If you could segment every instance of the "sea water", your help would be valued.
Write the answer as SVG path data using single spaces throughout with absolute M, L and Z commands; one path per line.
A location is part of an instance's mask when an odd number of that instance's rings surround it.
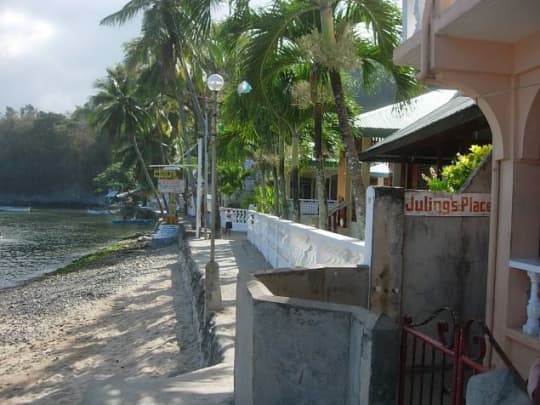
M 76 259 L 107 245 L 112 242 L 145 230 L 151 229 L 152 225 L 143 226 L 123 225 L 112 224 L 113 215 L 92 215 L 83 210 L 67 210 L 33 209 L 29 212 L 0 212 L 0 288 L 11 287 L 64 266 Z

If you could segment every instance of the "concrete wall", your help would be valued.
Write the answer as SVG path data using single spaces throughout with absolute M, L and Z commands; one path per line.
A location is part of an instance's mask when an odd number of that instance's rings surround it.
M 203 367 L 218 364 L 223 360 L 224 347 L 221 345 L 213 327 L 212 319 L 207 319 L 205 311 L 205 296 L 204 269 L 199 268 L 192 256 L 188 243 L 183 239 L 185 235 L 182 231 L 179 235 L 179 252 L 178 261 L 180 265 L 184 285 L 187 286 L 185 293 L 190 295 L 189 299 L 192 304 L 191 310 L 194 330 L 197 331 L 197 340 L 202 353 L 203 363 L 199 366 Z
M 263 255 L 273 268 L 322 265 L 356 265 L 365 263 L 364 242 L 360 240 L 337 234 L 272 216 L 249 211 L 248 226 L 248 239 Z
M 409 314 L 416 320 L 420 320 L 440 307 L 449 306 L 459 311 L 464 319 L 484 319 L 485 312 L 488 248 L 489 234 L 489 216 L 474 217 L 408 216 L 403 215 L 404 190 L 399 188 L 371 187 L 368 191 L 368 224 L 370 228 L 366 235 L 366 256 L 370 257 L 371 278 L 370 309 L 376 312 L 383 312 L 396 319 L 405 314 Z
M 387 187 L 368 187 L 366 198 L 366 256 L 370 270 L 370 303 L 368 307 L 379 313 L 384 313 L 394 319 L 400 319 L 402 310 L 401 294 L 402 288 L 403 258 L 403 241 L 404 235 L 403 226 L 403 189 Z
M 405 217 L 405 225 L 403 275 L 403 311 L 415 316 L 427 316 L 433 310 L 443 306 L 454 307 L 464 319 L 484 319 L 485 312 L 489 226 L 489 217 Z
M 385 316 L 373 314 L 362 307 L 273 295 L 262 282 L 251 275 L 242 274 L 237 283 L 237 331 L 235 369 L 235 403 L 239 405 L 292 404 L 391 404 L 395 402 L 397 385 L 398 332 L 396 323 Z M 276 290 L 285 275 L 276 273 L 277 282 L 270 281 L 274 274 L 257 275 Z M 303 277 L 300 272 L 290 276 L 294 278 Z
M 366 265 L 356 267 L 325 267 L 305 269 L 277 269 L 265 274 L 257 273 L 256 278 L 264 284 L 274 295 L 298 298 L 349 305 L 367 307 L 368 303 L 369 281 L 369 269 Z

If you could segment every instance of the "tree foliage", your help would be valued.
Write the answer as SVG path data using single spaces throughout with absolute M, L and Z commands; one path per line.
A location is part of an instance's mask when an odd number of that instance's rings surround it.
M 42 112 L 27 104 L 18 114 L 14 109 L 8 109 L 0 122 L 0 199 L 6 202 L 20 200 L 33 201 L 76 203 L 89 199 L 94 193 L 92 179 L 110 163 L 110 156 L 107 140 L 94 131 L 88 124 L 88 111 L 81 108 L 69 117 L 59 114 Z
M 105 193 L 110 190 L 122 191 L 133 190 L 136 186 L 136 182 L 133 168 L 129 168 L 123 167 L 121 161 L 116 161 L 109 166 L 103 171 L 96 176 L 93 180 L 95 191 L 99 193 Z
M 229 0 L 231 15 L 222 22 L 212 21 L 210 10 L 220 0 L 126 0 L 125 7 L 102 19 L 101 24 L 121 25 L 139 13 L 143 15 L 140 36 L 126 44 L 126 58 L 120 67 L 108 69 L 106 77 L 97 81 L 97 90 L 86 110 L 71 117 L 45 116 L 29 104 L 18 111 L 9 108 L 0 122 L 0 129 L 9 134 L 9 146 L 0 152 L 0 156 L 23 154 L 23 149 L 39 155 L 35 162 L 46 162 L 44 156 L 51 152 L 49 168 L 62 167 L 46 179 L 28 187 L 36 193 L 63 173 L 63 182 L 71 184 L 82 184 L 87 191 L 92 189 L 92 178 L 100 193 L 111 187 L 128 187 L 134 181 L 154 186 L 146 167 L 150 164 L 184 163 L 192 168 L 195 140 L 204 134 L 211 111 L 205 111 L 209 97 L 205 81 L 210 73 L 221 73 L 225 79 L 225 86 L 218 96 L 219 109 L 218 162 L 223 163 L 219 174 L 224 194 L 240 188 L 242 162 L 247 159 L 253 160 L 259 173 L 260 196 L 274 199 L 273 212 L 287 217 L 289 196 L 298 203 L 300 163 L 304 152 L 318 160 L 317 185 L 320 201 L 326 201 L 324 190 L 324 159 L 341 147 L 350 150 L 348 161 L 350 173 L 359 174 L 360 165 L 356 154 L 357 134 L 350 124 L 350 118 L 359 108 L 354 103 L 350 83 L 370 94 L 389 78 L 394 84 L 396 99 L 403 100 L 418 90 L 411 69 L 395 66 L 392 61 L 392 52 L 399 40 L 399 12 L 390 0 L 347 0 L 339 1 L 277 0 L 264 9 L 252 10 L 249 0 Z M 25 186 L 11 178 L 5 169 L 0 175 L 0 181 L 9 182 L 15 194 Z M 236 94 L 236 85 L 246 79 L 254 88 L 250 94 Z M 100 133 L 108 134 L 113 142 L 109 143 L 87 124 L 90 112 Z M 352 184 L 356 202 L 363 201 L 361 188 L 355 181 L 362 180 L 356 175 Z M 20 171 L 21 162 L 2 159 L 0 165 L 10 165 Z M 193 190 L 193 171 L 185 170 L 189 190 Z M 38 136 L 28 140 L 25 131 L 48 134 L 42 139 Z M 271 176 L 274 188 L 267 191 L 267 181 Z M 131 174 L 125 178 L 119 175 L 122 169 Z M 0 147 L 5 142 L 4 133 L 0 133 Z M 294 212 L 299 217 L 299 210 L 294 203 Z M 302 149 L 308 139 L 310 147 Z M 324 207 L 319 212 L 326 218 Z M 96 157 L 94 149 L 102 152 Z
M 241 191 L 244 180 L 252 173 L 248 170 L 244 169 L 240 163 L 227 162 L 218 165 L 217 169 L 219 178 L 219 189 L 220 193 L 224 194 L 229 196 L 236 192 Z

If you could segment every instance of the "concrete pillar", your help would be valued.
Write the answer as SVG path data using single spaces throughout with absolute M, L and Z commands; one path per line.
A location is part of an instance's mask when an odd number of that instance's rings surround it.
M 404 188 L 382 187 L 369 187 L 367 191 L 366 232 L 365 244 L 366 248 L 366 261 L 370 268 L 370 284 L 369 309 L 376 313 L 383 313 L 397 321 L 401 316 L 401 297 L 403 262 L 403 244 L 404 222 L 403 214 L 404 194 Z

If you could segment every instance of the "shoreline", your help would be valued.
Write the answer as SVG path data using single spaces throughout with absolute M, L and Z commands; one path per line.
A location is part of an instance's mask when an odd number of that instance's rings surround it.
M 198 368 L 201 364 L 200 351 L 194 334 L 189 303 L 182 302 L 184 285 L 181 281 L 177 245 L 152 249 L 139 235 L 122 249 L 98 258 L 73 271 L 63 272 L 55 271 L 21 285 L 0 290 L 0 317 L 3 321 L 0 326 L 0 402 L 9 404 L 28 403 L 73 403 L 79 401 L 81 393 L 89 382 L 112 376 L 158 376 L 173 375 Z
M 37 282 L 45 280 L 49 277 L 53 277 L 57 275 L 80 271 L 84 271 L 87 268 L 91 268 L 94 264 L 99 265 L 100 260 L 105 260 L 108 256 L 120 254 L 125 251 L 149 248 L 148 245 L 151 232 L 138 232 L 138 233 L 124 237 L 118 240 L 110 242 L 106 245 L 82 256 L 65 265 L 44 273 L 36 275 L 35 277 L 21 280 L 14 285 L 0 287 L 0 295 L 3 291 L 15 289 Z
M 152 233 L 149 232 L 145 233 L 138 233 L 122 238 L 92 252 L 84 255 L 74 260 L 70 263 L 66 265 L 26 281 L 30 282 L 39 281 L 47 277 L 85 270 L 85 268 L 90 268 L 95 265 L 99 265 L 100 260 L 106 260 L 108 256 L 125 254 L 130 251 L 149 248 L 150 234 Z

